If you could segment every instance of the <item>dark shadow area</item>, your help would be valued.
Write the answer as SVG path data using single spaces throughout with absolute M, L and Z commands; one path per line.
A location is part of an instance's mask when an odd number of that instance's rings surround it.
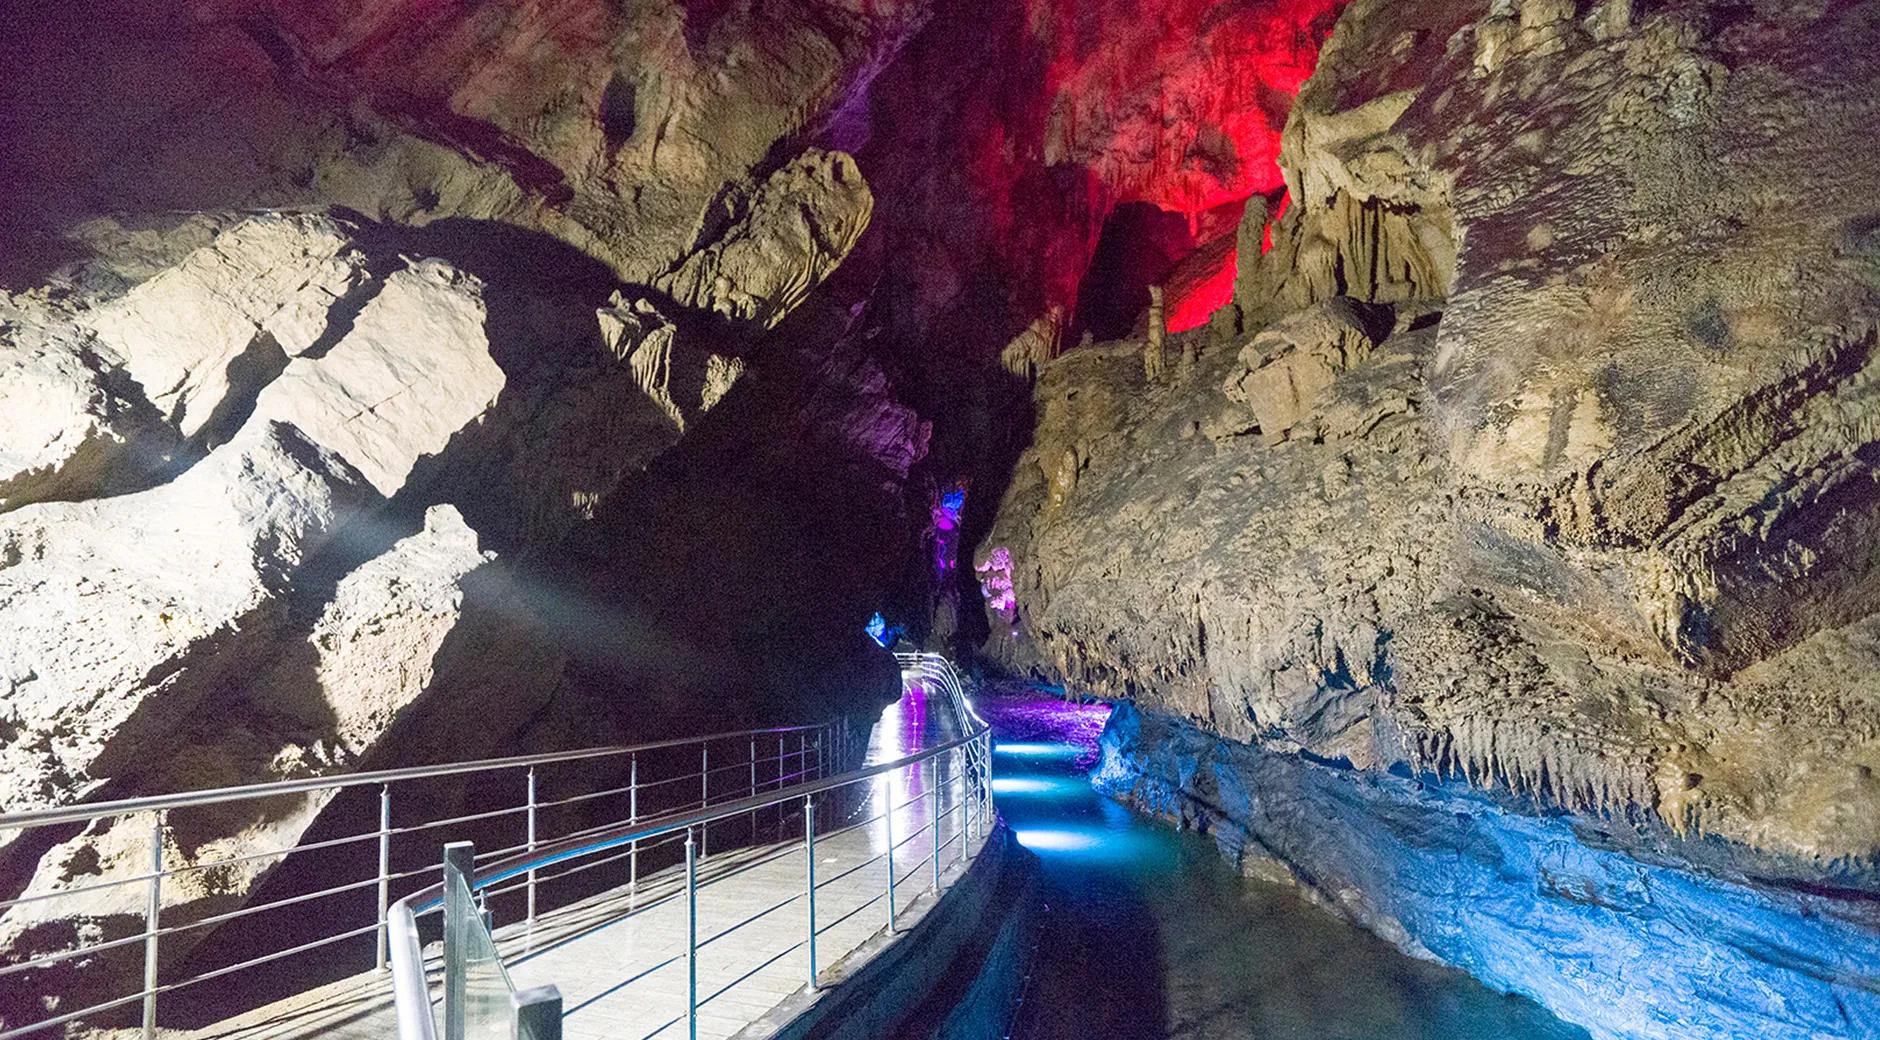
M 1186 217 L 1139 202 L 1119 205 L 1105 222 L 1089 267 L 1079 285 L 1077 306 L 1072 328 L 1104 341 L 1128 338 L 1150 303 L 1149 286 L 1161 283 L 1168 273 L 1197 248 Z

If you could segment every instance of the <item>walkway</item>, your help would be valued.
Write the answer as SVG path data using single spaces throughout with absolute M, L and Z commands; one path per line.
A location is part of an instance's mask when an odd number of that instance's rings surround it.
M 632 1040 L 686 1036 L 687 928 L 683 867 L 642 878 L 636 892 L 620 888 L 541 915 L 532 930 L 524 922 L 499 926 L 494 934 L 511 978 L 518 988 L 554 983 L 563 997 L 564 1035 L 572 1040 Z M 817 821 L 817 954 L 824 971 L 882 931 L 888 920 L 887 863 L 880 857 L 894 835 L 895 915 L 931 902 L 934 885 L 934 831 L 926 828 L 938 805 L 942 890 L 958 877 L 962 868 L 962 787 L 952 766 L 937 787 L 930 765 L 876 778 L 840 821 Z M 783 843 L 714 853 L 699 864 L 699 1035 L 712 1040 L 732 1036 L 807 983 L 805 859 L 801 837 Z M 384 1040 L 396 1036 L 389 974 L 368 973 L 288 999 L 191 1035 L 202 1038 Z M 944 699 L 915 685 L 885 711 L 871 734 L 868 763 L 890 761 L 960 735 Z M 802 831 L 800 809 L 793 818 L 796 835 Z

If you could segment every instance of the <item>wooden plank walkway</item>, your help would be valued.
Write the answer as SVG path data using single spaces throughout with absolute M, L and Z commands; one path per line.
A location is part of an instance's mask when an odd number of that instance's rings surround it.
M 687 1036 L 687 912 L 683 865 L 641 879 L 637 890 L 615 889 L 542 915 L 532 928 L 523 922 L 497 928 L 495 938 L 515 987 L 555 984 L 563 995 L 564 1035 L 571 1040 L 670 1040 Z M 874 778 L 840 820 L 819 821 L 816 849 L 817 962 L 825 971 L 888 926 L 888 866 L 882 854 L 894 838 L 895 914 L 933 898 L 935 829 L 928 826 L 938 804 L 942 892 L 963 871 L 963 786 L 951 765 L 937 786 L 930 765 Z M 713 853 L 698 865 L 698 1035 L 712 1040 L 731 1037 L 807 983 L 806 852 L 801 840 Z M 392 1040 L 396 1035 L 389 974 L 365 973 L 187 1035 L 218 1040 Z M 959 730 L 942 698 L 913 687 L 885 711 L 871 735 L 868 762 L 886 761 L 952 738 Z M 976 855 L 981 839 L 975 838 L 966 855 Z M 436 949 L 426 951 L 435 971 Z

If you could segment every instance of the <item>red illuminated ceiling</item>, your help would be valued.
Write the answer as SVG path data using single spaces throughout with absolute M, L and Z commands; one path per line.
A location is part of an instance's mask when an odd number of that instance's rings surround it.
M 1044 305 L 1073 310 L 1105 223 L 1117 206 L 1138 201 L 1186 218 L 1192 242 L 1166 277 L 1172 329 L 1194 327 L 1231 298 L 1234 265 L 1233 234 L 1241 207 L 1252 195 L 1276 196 L 1284 188 L 1277 162 L 1281 130 L 1299 87 L 1311 73 L 1342 0 L 1032 0 L 1024 45 L 1042 64 L 1042 74 L 1025 103 L 1003 98 L 1003 119 L 964 129 L 979 136 L 968 148 L 971 179 L 981 187 L 981 205 L 992 213 L 1009 266 L 1036 270 Z M 1038 157 L 1055 175 L 1041 179 L 1024 168 L 1033 134 Z M 1041 235 L 1039 224 L 1055 226 L 1055 232 Z

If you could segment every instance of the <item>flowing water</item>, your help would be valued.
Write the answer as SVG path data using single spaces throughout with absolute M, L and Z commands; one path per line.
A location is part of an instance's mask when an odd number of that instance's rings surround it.
M 1107 707 L 1070 705 L 1046 695 L 1010 691 L 977 701 L 997 736 L 994 785 L 1000 813 L 1043 865 L 1044 922 L 1011 1035 L 1016 1040 L 1129 1040 L 1161 1038 L 1254 1038 L 1276 1040 L 1584 1040 L 1584 1031 L 1560 1022 L 1530 1001 L 1493 992 L 1460 971 L 1410 958 L 1374 935 L 1340 921 L 1279 886 L 1243 879 L 1222 859 L 1210 840 L 1138 814 L 1094 791 L 1086 781 Z

